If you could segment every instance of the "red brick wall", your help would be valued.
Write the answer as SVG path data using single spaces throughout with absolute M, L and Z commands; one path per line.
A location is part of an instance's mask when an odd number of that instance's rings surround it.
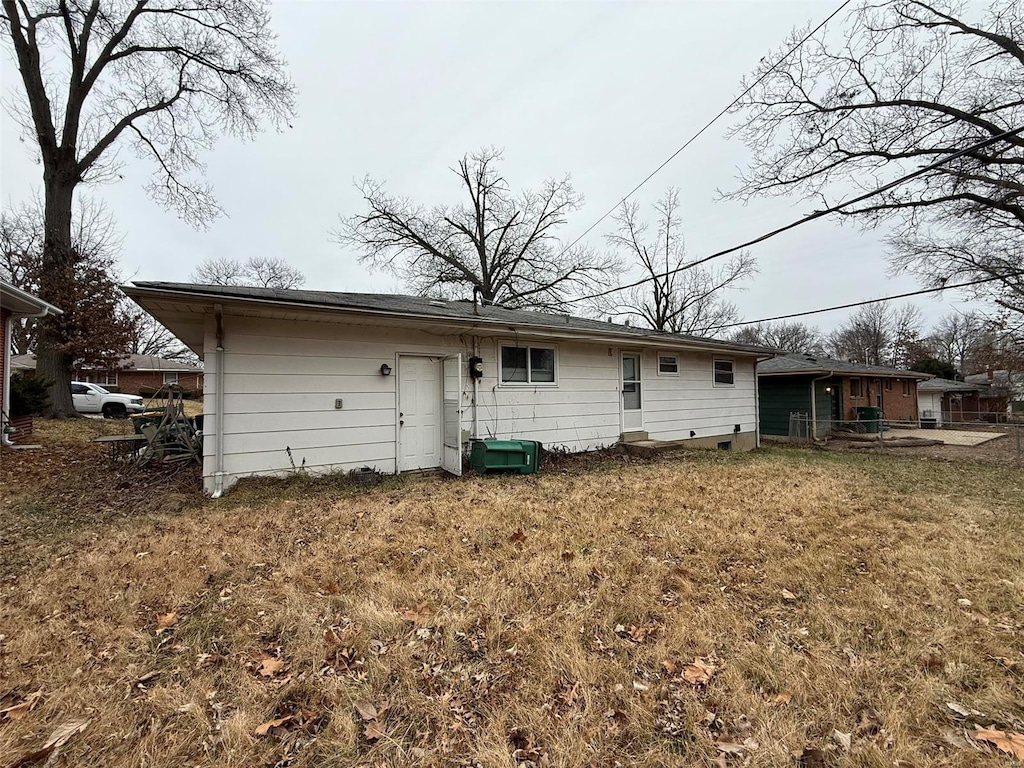
M 853 377 L 843 377 L 842 385 L 843 418 L 851 420 L 856 418 L 856 407 L 879 405 L 879 394 L 881 394 L 881 406 L 886 419 L 897 421 L 916 421 L 918 417 L 917 379 Z M 861 397 L 852 397 L 850 384 L 851 378 L 861 378 Z M 908 383 L 909 395 L 904 395 L 904 383 Z M 891 381 L 891 389 L 886 389 L 886 381 Z
M 6 329 L 7 321 L 11 313 L 7 308 L 0 307 L 0 344 L 3 348 L 0 352 L 0 382 L 3 382 L 8 362 L 8 357 L 11 351 L 7 348 L 6 339 Z M 0 386 L 0 411 L 6 412 L 6 406 L 3 401 L 3 390 Z
M 164 382 L 163 372 L 153 372 L 122 370 L 117 372 L 118 391 L 127 394 L 139 394 L 140 388 L 150 388 L 155 389 L 163 386 Z M 194 393 L 198 396 L 202 394 L 202 373 L 180 372 L 178 382 L 182 389 Z

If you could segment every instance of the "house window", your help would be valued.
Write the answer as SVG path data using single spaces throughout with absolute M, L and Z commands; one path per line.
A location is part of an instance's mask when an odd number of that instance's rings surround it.
M 659 375 L 677 376 L 679 372 L 678 357 L 675 355 L 658 355 L 658 371 Z
M 734 364 L 732 360 L 720 360 L 716 359 L 713 363 L 714 367 L 714 384 L 717 386 L 731 386 L 735 384 L 734 373 Z
M 174 371 L 172 372 L 164 372 L 163 377 L 163 381 L 164 385 L 177 384 L 179 381 L 180 372 Z
M 888 391 L 892 391 L 893 387 L 893 380 L 890 378 L 885 380 L 885 390 Z
M 522 347 L 501 345 L 500 374 L 502 383 L 511 384 L 554 384 L 556 380 L 556 350 L 552 347 Z
M 118 383 L 118 376 L 116 371 L 110 371 L 108 372 L 95 372 L 82 374 L 80 380 L 89 383 L 93 383 L 102 386 L 116 386 Z
M 911 386 L 912 382 L 909 380 L 902 380 L 903 391 L 903 395 L 909 397 L 911 394 Z
M 862 379 L 858 378 L 850 378 L 850 394 L 851 398 L 858 398 L 862 396 Z

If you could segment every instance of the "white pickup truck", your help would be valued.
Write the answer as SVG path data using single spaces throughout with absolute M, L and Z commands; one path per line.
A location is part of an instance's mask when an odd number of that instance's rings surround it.
M 125 418 L 132 413 L 138 413 L 144 411 L 143 398 L 139 396 L 112 393 L 98 385 L 85 382 L 72 382 L 71 387 L 74 406 L 79 413 L 88 414 L 101 414 L 106 418 Z

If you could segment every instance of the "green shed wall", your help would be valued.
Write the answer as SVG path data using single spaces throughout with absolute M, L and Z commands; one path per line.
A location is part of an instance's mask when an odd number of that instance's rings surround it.
M 778 377 L 759 377 L 758 390 L 760 417 L 760 432 L 765 435 L 788 436 L 790 412 L 810 413 L 810 382 L 813 377 L 780 376 Z

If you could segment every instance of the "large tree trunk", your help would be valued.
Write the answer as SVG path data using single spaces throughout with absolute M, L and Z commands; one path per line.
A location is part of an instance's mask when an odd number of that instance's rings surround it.
M 45 180 L 43 269 L 40 284 L 39 297 L 61 309 L 70 310 L 67 305 L 75 278 L 75 255 L 72 243 L 72 211 L 74 184 L 59 173 L 50 173 Z M 36 375 L 48 384 L 50 397 L 47 413 L 51 418 L 74 418 L 78 416 L 71 394 L 72 357 L 67 350 L 68 335 L 66 331 L 66 321 L 60 316 L 47 316 L 40 321 L 36 356 Z

